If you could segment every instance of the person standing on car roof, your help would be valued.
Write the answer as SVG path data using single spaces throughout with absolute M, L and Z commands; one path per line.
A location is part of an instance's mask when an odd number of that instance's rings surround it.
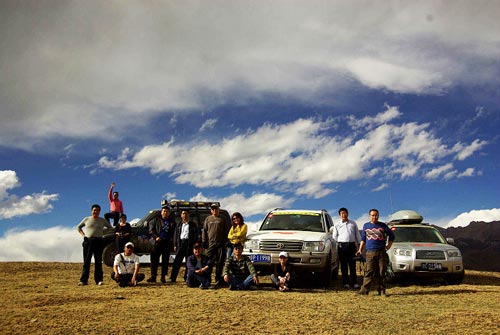
M 213 259 L 216 265 L 215 280 L 215 287 L 222 283 L 222 273 L 226 256 L 225 249 L 228 239 L 228 235 L 230 228 L 230 224 L 224 217 L 220 215 L 219 205 L 216 202 L 210 205 L 211 215 L 207 216 L 203 224 L 202 242 L 208 247 L 206 253 L 209 258 Z
M 113 226 L 117 226 L 120 216 L 120 215 L 124 213 L 123 204 L 121 200 L 119 200 L 119 193 L 115 191 L 116 192 L 113 191 L 115 184 L 116 183 L 112 182 L 108 192 L 108 197 L 110 205 L 110 212 L 106 213 L 103 217 L 109 222 L 110 222 L 110 218 L 113 218 Z
M 190 256 L 193 252 L 193 246 L 195 242 L 199 241 L 198 231 L 198 227 L 194 222 L 189 220 L 189 212 L 186 210 L 182 210 L 181 215 L 181 222 L 176 225 L 174 235 L 174 250 L 176 254 L 173 264 L 169 282 L 175 282 L 180 269 L 182 265 L 182 260 L 186 257 Z M 183 278 L 186 278 L 186 272 Z
M 165 275 L 167 275 L 170 255 L 172 249 L 174 232 L 175 226 L 175 222 L 170 219 L 170 208 L 167 206 L 163 206 L 161 210 L 161 216 L 149 224 L 149 232 L 154 241 L 153 249 L 150 256 L 151 264 L 151 276 L 146 282 L 156 282 L 158 268 L 160 257 L 162 258 L 161 275 L 161 282 L 166 283 Z
M 83 249 L 83 268 L 79 283 L 79 286 L 87 285 L 89 276 L 92 257 L 94 257 L 94 279 L 97 285 L 103 285 L 102 255 L 103 249 L 103 234 L 104 230 L 110 231 L 113 229 L 109 222 L 99 216 L 101 209 L 100 205 L 94 203 L 91 207 L 91 216 L 86 217 L 78 224 L 77 229 L 80 235 L 83 236 L 83 241 L 82 245 Z
M 384 223 L 378 221 L 379 213 L 377 209 L 371 209 L 369 212 L 370 222 L 364 224 L 361 236 L 361 242 L 358 250 L 357 255 L 361 255 L 366 244 L 366 269 L 362 287 L 356 294 L 368 295 L 370 290 L 371 284 L 373 277 L 377 277 L 378 281 L 378 288 L 377 290 L 379 295 L 386 296 L 385 276 L 388 259 L 386 251 L 389 250 L 392 245 L 394 239 L 394 235 L 391 229 Z
M 332 235 L 333 239 L 337 242 L 339 259 L 340 263 L 342 277 L 343 287 L 346 288 L 352 287 L 358 289 L 359 287 L 356 276 L 356 262 L 355 258 L 358 246 L 361 241 L 361 236 L 357 224 L 352 220 L 348 219 L 348 210 L 344 207 L 339 209 L 340 221 L 334 225 Z

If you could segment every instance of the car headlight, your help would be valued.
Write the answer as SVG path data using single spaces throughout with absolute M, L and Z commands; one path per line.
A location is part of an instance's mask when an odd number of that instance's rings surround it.
M 259 242 L 258 240 L 254 240 L 250 239 L 250 240 L 245 241 L 245 245 L 244 248 L 247 249 L 253 249 L 258 250 L 259 248 Z
M 447 250 L 448 257 L 461 257 L 461 254 L 459 250 Z
M 412 256 L 412 249 L 402 248 L 393 248 L 393 254 L 397 256 L 401 256 L 410 257 Z
M 303 251 L 316 252 L 320 252 L 324 251 L 325 247 L 325 242 L 320 241 L 318 242 L 304 242 L 303 247 Z

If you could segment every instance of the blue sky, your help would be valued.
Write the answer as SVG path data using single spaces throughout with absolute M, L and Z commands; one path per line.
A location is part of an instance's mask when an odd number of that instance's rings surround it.
M 7 247 L 0 260 L 34 260 L 81 261 L 80 237 L 74 228 L 90 211 L 90 205 L 99 202 L 106 211 L 108 185 L 114 180 L 129 219 L 139 218 L 166 198 L 220 201 L 230 212 L 240 211 L 249 223 L 255 224 L 274 207 L 328 209 L 335 218 L 338 207 L 349 207 L 351 218 L 362 225 L 370 208 L 378 208 L 384 221 L 398 209 L 415 209 L 429 222 L 444 226 L 465 226 L 471 221 L 500 221 L 499 161 L 500 95 L 500 3 L 492 1 L 209 1 L 134 2 L 130 1 L 40 2 L 1 1 L 0 6 L 0 242 Z

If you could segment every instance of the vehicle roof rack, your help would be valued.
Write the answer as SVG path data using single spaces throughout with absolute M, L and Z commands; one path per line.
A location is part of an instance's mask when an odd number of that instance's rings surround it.
M 192 202 L 194 201 L 176 200 L 171 200 L 169 201 L 165 199 L 161 200 L 161 207 L 168 206 L 172 209 L 178 211 L 178 210 L 187 209 L 200 209 L 198 208 L 209 209 L 212 204 L 216 204 L 219 208 L 220 206 L 220 202 L 208 201 L 200 201 Z
M 391 225 L 398 224 L 411 224 L 422 223 L 423 219 L 422 215 L 413 210 L 401 210 L 399 211 L 394 213 L 390 216 L 392 220 L 388 223 Z

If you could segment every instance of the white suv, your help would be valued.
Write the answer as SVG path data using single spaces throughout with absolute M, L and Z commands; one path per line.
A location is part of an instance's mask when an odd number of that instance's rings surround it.
M 459 284 L 463 281 L 464 275 L 464 270 L 462 256 L 460 251 L 457 247 L 453 246 L 453 238 L 445 239 L 436 228 L 426 223 L 422 223 L 423 217 L 415 211 L 409 210 L 402 210 L 391 215 L 391 220 L 388 224 L 395 236 L 392 246 L 387 252 L 389 257 L 388 278 L 396 280 L 411 277 L 439 277 L 444 279 L 450 284 Z
M 333 226 L 332 219 L 326 210 L 293 210 L 275 209 L 267 214 L 257 232 L 247 235 L 243 254 L 248 255 L 256 268 L 262 273 L 269 273 L 273 271 L 274 264 L 278 263 L 280 251 L 286 251 L 289 255 L 289 262 L 293 264 L 296 272 L 305 271 L 320 273 L 322 282 L 326 286 L 330 285 L 332 277 L 336 277 L 338 273 L 338 257 L 336 243 L 333 239 L 329 229 Z

